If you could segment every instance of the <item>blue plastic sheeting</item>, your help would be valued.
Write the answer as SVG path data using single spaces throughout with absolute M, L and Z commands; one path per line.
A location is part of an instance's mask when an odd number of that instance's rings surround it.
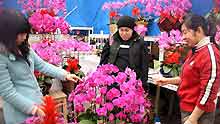
M 108 14 L 109 11 L 105 11 L 101 10 L 102 6 L 105 3 L 103 2 L 114 1 L 112 0 L 67 0 L 67 4 L 66 2 L 68 12 L 72 10 L 75 6 L 76 7 L 78 8 L 70 14 L 66 19 L 72 26 L 87 26 L 94 27 L 94 33 L 100 33 L 101 30 L 103 30 L 105 34 L 106 33 L 110 32 L 108 30 L 109 19 Z M 213 0 L 191 0 L 192 4 L 193 4 L 192 8 L 192 12 L 193 12 L 200 15 L 204 15 L 208 12 L 209 12 L 213 5 Z M 160 34 L 159 28 L 158 27 L 156 23 L 155 22 L 151 24 L 150 24 L 148 28 L 148 35 L 153 36 Z M 2 6 L 9 8 L 14 8 L 19 9 L 19 7 L 16 3 L 16 0 L 4 0 L 4 5 Z M 131 8 L 125 8 L 127 9 L 123 9 L 122 12 L 123 14 L 128 15 L 131 13 Z

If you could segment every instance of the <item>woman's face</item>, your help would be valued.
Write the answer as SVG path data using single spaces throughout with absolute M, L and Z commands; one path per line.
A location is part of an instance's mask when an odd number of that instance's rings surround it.
M 125 41 L 127 41 L 132 37 L 133 31 L 133 30 L 127 27 L 120 27 L 119 30 L 119 34 L 121 38 Z
M 17 45 L 21 45 L 26 39 L 27 37 L 27 33 L 19 33 L 17 36 L 16 43 Z
M 186 42 L 187 45 L 192 48 L 193 47 L 199 42 L 198 38 L 197 31 L 193 31 L 192 29 L 188 29 L 184 23 L 181 28 L 183 38 L 184 42 Z

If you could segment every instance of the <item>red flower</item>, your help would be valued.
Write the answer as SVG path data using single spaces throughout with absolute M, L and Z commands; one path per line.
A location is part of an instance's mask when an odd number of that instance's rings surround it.
M 45 96 L 43 100 L 44 101 L 44 105 L 43 103 L 42 107 L 45 114 L 44 118 L 43 119 L 43 123 L 41 124 L 57 124 L 59 120 L 59 113 L 57 111 L 57 107 L 56 107 L 57 105 L 53 98 L 50 96 Z
M 174 52 L 168 51 L 165 56 L 164 64 L 179 64 L 180 62 L 180 58 L 181 56 L 179 52 Z
M 41 9 L 40 11 L 41 15 L 48 14 L 48 10 L 46 9 Z
M 49 9 L 42 8 L 40 11 L 41 15 L 48 14 L 53 17 L 56 15 L 53 9 L 47 10 Z
M 117 16 L 117 12 L 115 11 L 111 11 L 109 14 L 110 18 L 112 18 Z
M 68 58 L 67 63 L 68 64 L 66 70 L 70 72 L 78 72 L 79 70 L 78 63 L 79 63 L 77 59 L 69 59 Z
M 50 16 L 54 17 L 56 15 L 53 9 L 50 9 L 48 13 Z
M 138 7 L 134 7 L 132 10 L 132 15 L 135 16 L 139 16 L 140 14 L 140 9 Z
M 35 77 L 40 77 L 41 75 L 41 73 L 39 71 L 35 70 L 34 73 Z

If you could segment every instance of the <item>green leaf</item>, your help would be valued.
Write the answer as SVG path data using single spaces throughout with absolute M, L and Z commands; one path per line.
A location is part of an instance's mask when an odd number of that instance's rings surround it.
M 167 73 L 171 71 L 172 69 L 172 68 L 165 66 L 163 66 L 163 69 L 165 73 Z
M 96 122 L 89 120 L 83 120 L 78 123 L 80 124 L 96 124 Z

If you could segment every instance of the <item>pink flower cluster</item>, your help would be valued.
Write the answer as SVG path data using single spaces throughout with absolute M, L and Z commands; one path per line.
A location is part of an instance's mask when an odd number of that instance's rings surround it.
M 88 109 L 92 109 L 95 114 L 96 112 L 98 116 L 106 118 L 108 122 L 112 122 L 116 119 L 132 123 L 142 123 L 147 120 L 147 111 L 150 109 L 151 105 L 150 101 L 147 99 L 147 95 L 144 90 L 142 86 L 142 82 L 140 80 L 136 80 L 136 74 L 132 69 L 126 68 L 125 72 L 119 72 L 119 70 L 116 66 L 109 64 L 99 66 L 95 72 L 91 73 L 84 79 L 83 83 L 78 84 L 76 88 L 69 96 L 68 101 L 73 102 L 74 106 L 74 110 L 79 114 L 86 111 Z
M 126 6 L 126 3 L 125 2 L 121 2 L 117 1 L 119 2 L 105 2 L 103 6 L 102 7 L 103 10 L 117 10 L 122 8 Z
M 122 2 L 108 2 L 104 3 L 103 8 L 102 6 L 103 10 L 109 9 L 108 10 L 116 9 L 120 9 L 127 6 L 128 5 L 134 5 L 136 6 L 139 2 L 141 6 L 144 6 L 143 12 L 149 14 L 149 15 L 152 14 L 158 16 L 159 16 L 163 13 L 165 13 L 169 14 L 173 16 L 177 16 L 178 17 L 184 15 L 186 11 L 188 11 L 192 6 L 190 0 L 126 0 Z
M 135 26 L 134 30 L 139 34 L 142 36 L 145 36 L 145 32 L 147 32 L 147 27 L 144 25 L 139 25 Z
M 62 62 L 62 58 L 61 53 L 63 51 L 90 51 L 90 46 L 86 43 L 78 41 L 74 39 L 65 41 L 53 41 L 53 42 L 46 39 L 39 43 L 36 43 L 32 44 L 32 47 L 40 57 L 46 61 L 47 61 L 52 64 L 57 65 L 58 65 Z
M 166 32 L 162 32 L 160 36 L 159 35 L 158 40 L 157 42 L 159 43 L 159 47 L 162 48 L 168 49 L 169 48 L 174 45 L 176 45 L 174 46 L 182 44 L 184 43 L 182 37 L 181 32 L 178 30 L 172 30 L 168 33 Z
M 61 33 L 63 34 L 67 34 L 69 30 L 69 24 L 65 21 L 63 17 L 58 17 L 52 16 L 48 13 L 43 13 L 43 15 L 41 10 L 38 10 L 30 16 L 29 21 L 35 31 L 39 33 L 47 33 L 54 32 L 58 29 L 60 29 Z
M 216 27 L 217 29 L 215 37 L 215 40 L 218 45 L 220 45 L 220 25 L 217 25 Z
M 24 123 L 25 124 L 43 124 L 42 120 L 44 120 L 40 117 L 34 116 L 27 118 Z M 57 123 L 55 124 L 65 124 L 65 122 L 64 118 L 59 118 Z
M 46 8 L 51 9 L 55 11 L 55 14 L 58 14 L 59 11 L 63 12 L 65 15 L 66 11 L 66 0 L 17 0 L 17 3 L 23 8 L 25 12 L 27 12 L 40 9 L 41 8 Z

